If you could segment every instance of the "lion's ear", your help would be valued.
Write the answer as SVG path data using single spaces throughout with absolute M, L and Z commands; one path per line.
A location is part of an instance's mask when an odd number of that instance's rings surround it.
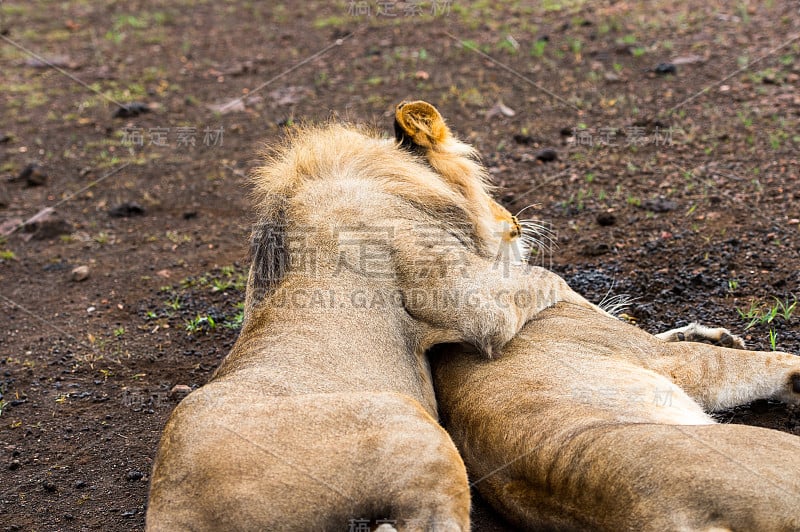
M 413 102 L 402 102 L 396 108 L 394 125 L 396 138 L 403 146 L 419 148 L 426 150 L 435 149 L 446 141 L 450 136 L 450 132 L 441 115 L 435 107 L 425 101 L 415 101 Z

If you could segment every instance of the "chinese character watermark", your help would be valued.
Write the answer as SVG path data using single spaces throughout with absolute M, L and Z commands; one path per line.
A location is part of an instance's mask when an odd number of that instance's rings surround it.
M 453 4 L 453 0 L 408 0 L 404 1 L 392 0 L 349 0 L 347 15 L 357 17 L 405 18 L 420 17 L 426 15 L 437 17 L 449 15 Z
M 592 147 L 596 146 L 607 147 L 640 147 L 650 144 L 656 146 L 668 146 L 673 144 L 673 129 L 656 126 L 649 136 L 645 127 L 639 126 L 630 126 L 620 129 L 608 126 L 604 126 L 593 129 L 585 128 L 573 128 L 571 132 L 572 141 L 575 145 Z
M 222 147 L 224 143 L 224 126 L 214 128 L 206 127 L 199 131 L 197 127 L 184 126 L 171 128 L 167 127 L 153 127 L 147 128 L 131 126 L 122 129 L 122 137 L 121 142 L 124 146 L 135 147 L 151 146 L 162 147 L 168 147 L 172 145 L 177 148 L 193 148 L 198 146 L 198 135 L 203 134 L 199 144 L 208 147 Z

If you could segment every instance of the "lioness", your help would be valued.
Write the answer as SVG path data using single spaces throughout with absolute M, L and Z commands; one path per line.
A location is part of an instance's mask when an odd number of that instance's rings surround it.
M 485 169 L 476 162 L 473 149 L 454 138 L 435 108 L 422 101 L 399 105 L 396 111 L 396 140 L 383 139 L 353 127 L 334 125 L 300 130 L 256 172 L 254 183 L 259 222 L 253 232 L 253 259 L 246 297 L 246 319 L 238 340 L 209 383 L 187 396 L 175 409 L 165 427 L 154 466 L 147 517 L 147 530 L 340 530 L 387 518 L 407 530 L 468 530 L 470 492 L 463 463 L 449 436 L 435 421 L 438 414 L 425 350 L 442 342 L 465 342 L 485 357 L 493 356 L 539 311 L 561 300 L 600 313 L 555 274 L 525 265 L 520 223 L 489 197 Z
M 655 337 L 630 324 L 569 304 L 561 303 L 536 315 L 505 348 L 502 359 L 482 361 L 460 346 L 440 347 L 432 361 L 435 387 L 443 422 L 460 451 L 476 488 L 489 503 L 510 521 L 527 530 L 704 530 L 777 531 L 800 530 L 800 438 L 782 432 L 749 426 L 716 424 L 706 412 L 732 407 L 765 397 L 800 404 L 800 357 L 784 353 L 738 350 L 691 342 L 667 342 L 690 337 L 715 337 L 736 344 L 723 330 L 707 330 L 693 326 Z

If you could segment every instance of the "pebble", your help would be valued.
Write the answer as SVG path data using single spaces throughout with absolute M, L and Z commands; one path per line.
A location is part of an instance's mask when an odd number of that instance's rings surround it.
M 504 104 L 499 100 L 493 107 L 486 111 L 485 116 L 488 119 L 498 116 L 512 117 L 516 115 L 516 112 L 512 109 Z
M 675 210 L 678 207 L 676 202 L 659 197 L 654 199 L 648 199 L 642 202 L 641 208 L 651 211 L 655 213 L 663 213 Z
M 610 252 L 610 247 L 608 244 L 600 242 L 602 243 L 588 243 L 583 246 L 580 251 L 580 254 L 585 256 L 592 257 L 600 256 L 606 254 Z
M 72 232 L 72 225 L 58 215 L 51 209 L 47 208 L 42 211 L 27 221 L 22 228 L 23 232 L 31 235 L 34 240 L 45 240 L 55 238 L 63 234 L 68 234 Z
M 17 178 L 16 180 L 25 181 L 26 185 L 30 187 L 41 186 L 45 185 L 47 181 L 47 176 L 42 169 L 37 163 L 31 163 L 24 168 Z
M 150 107 L 146 103 L 138 102 L 131 102 L 131 103 L 118 107 L 113 114 L 113 118 L 129 118 L 138 116 L 142 114 L 150 112 Z
M 49 481 L 45 481 L 43 485 L 44 490 L 48 492 L 53 493 L 57 491 L 57 487 L 53 482 Z
M 136 216 L 140 216 L 145 214 L 145 209 L 137 203 L 133 202 L 125 202 L 110 209 L 109 214 L 111 217 L 124 218 Z
M 8 467 L 9 470 L 13 471 L 19 469 L 20 465 L 20 461 L 18 460 L 12 460 Z
M 658 75 L 669 75 L 667 74 L 676 75 L 677 73 L 677 68 L 674 64 L 670 63 L 660 63 L 652 70 Z
M 558 159 L 558 155 L 555 149 L 551 148 L 544 148 L 535 152 L 534 157 L 538 160 L 544 162 L 550 162 L 554 161 Z
M 179 400 L 185 397 L 192 391 L 190 386 L 182 384 L 177 385 L 173 386 L 169 393 L 170 396 Z
M 526 145 L 530 145 L 534 142 L 534 138 L 529 135 L 517 134 L 513 134 L 513 139 L 517 144 Z
M 598 213 L 596 220 L 598 224 L 603 227 L 613 226 L 616 222 L 616 217 L 611 213 L 604 212 L 599 214 Z
M 140 480 L 144 477 L 144 473 L 140 471 L 136 470 L 132 470 L 127 473 L 127 480 L 131 481 L 135 481 Z
M 89 267 L 85 265 L 82 265 L 75 268 L 71 271 L 70 277 L 73 282 L 81 282 L 87 280 L 90 274 L 90 270 Z

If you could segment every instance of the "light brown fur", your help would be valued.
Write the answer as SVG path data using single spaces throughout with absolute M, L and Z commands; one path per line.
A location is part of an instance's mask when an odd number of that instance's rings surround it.
M 397 107 L 398 143 L 351 127 L 337 125 L 299 130 L 254 176 L 258 223 L 253 232 L 253 261 L 247 292 L 245 323 L 237 342 L 209 383 L 191 394 L 176 407 L 165 428 L 154 467 L 147 518 L 147 530 L 343 530 L 351 519 L 394 519 L 405 530 L 468 530 L 469 494 L 464 466 L 448 435 L 435 423 L 437 411 L 425 350 L 444 341 L 472 343 L 486 358 L 497 354 L 532 316 L 560 299 L 599 312 L 555 274 L 526 265 L 510 235 L 520 229 L 515 218 L 489 198 L 484 170 L 474 159 L 472 149 L 453 138 L 436 110 L 422 101 Z
M 764 397 L 800 404 L 800 357 L 784 353 L 738 350 L 691 342 L 669 343 L 624 322 L 568 304 L 559 304 L 538 314 L 505 349 L 502 359 L 483 361 L 461 347 L 439 348 L 432 365 L 442 420 L 461 452 L 475 487 L 495 508 L 514 524 L 528 530 L 738 530 L 779 531 L 800 530 L 800 438 L 777 431 L 747 426 L 717 424 L 704 412 L 731 407 Z M 690 333 L 730 340 L 722 329 L 708 330 L 694 326 L 662 334 L 665 339 L 679 339 Z

